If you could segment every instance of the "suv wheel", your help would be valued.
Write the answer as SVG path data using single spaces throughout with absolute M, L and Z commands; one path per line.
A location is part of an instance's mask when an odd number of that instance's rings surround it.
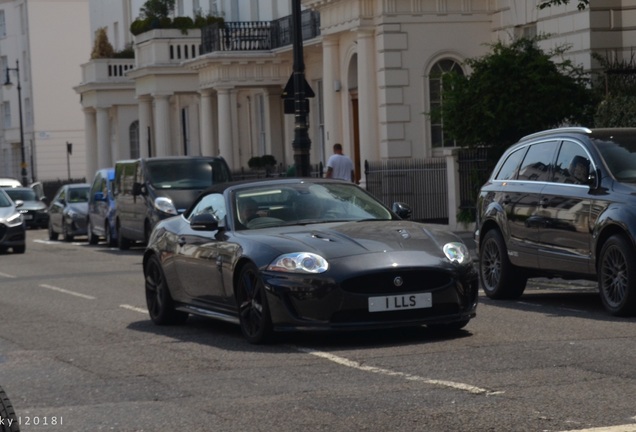
M 615 235 L 608 239 L 602 247 L 598 267 L 598 286 L 603 305 L 610 314 L 617 316 L 633 315 L 636 311 L 636 265 L 633 261 L 634 249 L 623 236 Z
M 507 248 L 501 234 L 498 230 L 494 229 L 487 232 L 482 243 L 479 260 L 479 274 L 482 287 L 487 296 L 494 299 L 515 299 L 522 295 L 526 285 L 527 277 L 511 264 L 508 257 Z

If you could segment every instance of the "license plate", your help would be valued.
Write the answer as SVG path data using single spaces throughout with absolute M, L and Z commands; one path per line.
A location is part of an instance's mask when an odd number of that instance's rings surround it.
M 369 312 L 376 312 L 402 310 L 411 309 L 428 308 L 432 307 L 432 293 L 419 293 L 417 294 L 409 294 L 390 296 L 374 297 L 368 298 L 368 304 Z
M 23 218 L 26 220 L 32 220 L 33 218 L 33 216 L 29 214 L 23 214 Z

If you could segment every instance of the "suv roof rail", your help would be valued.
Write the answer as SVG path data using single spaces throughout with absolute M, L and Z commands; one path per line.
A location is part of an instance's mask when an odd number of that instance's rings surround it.
M 556 133 L 585 133 L 587 134 L 592 133 L 592 130 L 586 127 L 563 127 L 559 128 L 555 128 L 538 132 L 522 137 L 519 141 L 524 141 L 529 139 L 533 139 L 539 137 Z

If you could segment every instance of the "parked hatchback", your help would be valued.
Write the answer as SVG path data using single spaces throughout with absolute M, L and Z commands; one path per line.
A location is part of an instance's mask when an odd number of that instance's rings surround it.
M 13 252 L 21 254 L 25 252 L 26 248 L 26 227 L 23 216 L 18 209 L 24 204 L 21 200 L 13 201 L 1 187 L 0 190 L 0 253 L 4 253 L 11 247 Z
M 561 128 L 541 132 L 523 138 L 504 153 L 487 182 L 481 188 L 477 208 L 476 239 L 479 251 L 479 270 L 482 287 L 490 298 L 516 298 L 522 295 L 528 278 L 539 276 L 596 280 L 604 307 L 612 315 L 634 315 L 636 311 L 636 187 L 636 128 L 595 129 L 579 128 Z
M 86 224 L 88 208 L 88 197 L 90 189 L 90 184 L 86 183 L 80 183 L 76 184 L 66 184 L 59 188 L 52 201 L 49 207 L 49 221 L 48 232 L 50 240 L 57 240 L 60 234 L 63 236 L 65 241 L 73 241 L 75 236 L 83 236 L 87 234 Z

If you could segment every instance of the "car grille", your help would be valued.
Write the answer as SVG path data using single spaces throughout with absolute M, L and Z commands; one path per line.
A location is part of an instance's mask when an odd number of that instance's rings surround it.
M 342 282 L 341 286 L 344 291 L 352 293 L 367 294 L 387 294 L 404 293 L 420 291 L 432 291 L 444 288 L 454 283 L 454 279 L 450 273 L 432 269 L 430 270 L 394 270 L 386 272 L 371 273 L 351 278 Z M 397 278 L 401 278 L 402 284 L 397 283 Z
M 6 225 L 2 224 L 0 224 L 0 240 L 5 238 L 4 237 L 6 236 L 8 229 Z

